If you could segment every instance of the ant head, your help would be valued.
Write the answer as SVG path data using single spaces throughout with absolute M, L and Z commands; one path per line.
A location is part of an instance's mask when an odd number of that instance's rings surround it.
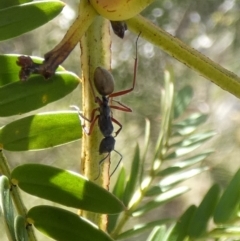
M 103 139 L 102 140 L 99 147 L 99 154 L 108 153 L 109 153 L 114 150 L 115 144 L 115 140 L 113 136 L 108 136 Z
M 110 72 L 105 69 L 102 67 L 97 67 L 94 72 L 94 83 L 97 90 L 99 94 L 103 95 L 101 96 L 106 96 L 110 94 L 114 91 L 114 79 Z

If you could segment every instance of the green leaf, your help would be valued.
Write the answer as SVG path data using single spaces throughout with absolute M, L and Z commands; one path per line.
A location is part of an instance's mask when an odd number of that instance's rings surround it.
M 229 226 L 231 227 L 227 226 L 229 227 L 219 227 L 214 229 L 207 234 L 208 237 L 212 237 L 216 239 L 221 239 L 222 237 L 226 237 L 231 238 L 231 237 L 234 239 L 227 239 L 230 240 L 239 240 L 235 238 L 240 237 L 240 227 L 238 226 Z
M 174 164 L 170 167 L 167 168 L 160 171 L 157 175 L 163 177 L 177 172 L 182 171 L 187 168 L 202 161 L 214 151 L 210 150 L 209 150 L 186 159 L 182 161 L 178 162 Z
M 199 237 L 206 232 L 208 222 L 212 215 L 219 198 L 220 194 L 220 189 L 219 185 L 215 184 L 209 190 L 205 196 L 197 209 L 194 214 L 190 222 L 189 228 L 188 229 L 188 233 L 190 237 L 194 239 Z
M 147 191 L 145 194 L 145 196 L 153 196 L 158 195 L 162 193 L 163 193 L 163 191 L 159 185 L 157 186 L 153 186 L 148 190 Z
M 19 81 L 19 72 L 21 69 L 16 63 L 18 59 L 19 56 L 22 56 L 18 54 L 7 54 L 5 55 L 0 55 L 0 67 L 1 65 L 0 72 L 0 87 L 2 86 L 10 83 Z M 44 60 L 45 59 L 34 56 L 30 56 L 32 60 L 36 63 L 42 63 Z M 58 71 L 65 71 L 65 69 L 61 66 L 59 66 L 57 70 Z M 6 1 L 10 2 L 9 0 Z
M 166 234 L 166 226 L 164 225 L 160 226 L 155 226 L 154 228 L 148 237 L 147 241 L 164 241 L 164 238 Z
M 26 225 L 26 220 L 21 216 L 17 216 L 15 219 L 14 225 L 16 240 L 19 241 L 27 241 L 29 240 L 28 237 Z
M 60 1 L 34 1 L 34 2 L 18 5 L 0 10 L 0 41 L 12 38 L 32 30 L 46 23 L 58 15 L 62 10 L 65 4 Z
M 0 3 L 0 9 L 11 7 L 15 5 L 19 5 L 22 4 L 33 1 L 31 0 L 1 0 Z
M 173 163 L 173 167 L 177 167 L 184 168 L 189 167 L 204 160 L 207 157 L 215 151 L 213 150 L 206 150 L 206 151 L 196 155 L 188 158 L 182 161 L 178 162 L 174 164 Z
M 11 179 L 14 184 L 18 185 L 21 189 L 30 194 L 71 207 L 77 208 L 100 213 L 109 213 L 111 214 L 121 212 L 124 208 L 122 203 L 114 196 L 111 193 L 92 182 L 88 180 L 84 177 L 75 173 L 50 166 L 38 164 L 26 164 L 16 167 L 12 172 Z
M 190 221 L 196 210 L 196 206 L 192 205 L 187 209 L 179 219 L 178 221 L 171 231 L 171 232 L 168 237 L 166 241 L 184 241 L 184 240 L 187 235 L 188 228 Z
M 170 219 L 161 219 L 163 220 L 158 220 L 150 222 L 147 222 L 142 224 L 138 224 L 133 227 L 133 228 L 126 231 L 118 235 L 116 239 L 125 239 L 129 237 L 133 236 L 148 230 L 156 226 L 158 226 L 169 223 L 170 222 L 174 220 Z
M 139 216 L 144 214 L 149 211 L 162 205 L 179 196 L 185 193 L 190 190 L 188 187 L 182 186 L 184 187 L 180 187 L 173 189 L 172 189 L 161 194 L 157 197 L 154 200 L 150 201 L 137 209 L 132 215 L 135 217 L 135 216 Z
M 112 193 L 121 200 L 123 200 L 123 196 L 125 188 L 126 174 L 125 169 L 123 166 L 118 176 L 118 178 L 113 189 Z
M 177 95 L 175 96 L 174 113 L 174 119 L 178 118 L 186 109 L 190 102 L 193 96 L 193 90 L 191 86 L 187 85 L 177 92 Z
M 167 176 L 171 174 L 173 174 L 182 170 L 182 168 L 177 166 L 170 166 L 172 167 L 167 167 L 169 168 L 164 169 L 157 173 L 157 177 L 158 176 L 164 177 Z
M 79 83 L 79 78 L 75 74 L 68 72 L 57 72 L 53 77 L 48 80 L 46 80 L 40 75 L 31 76 L 28 81 L 23 82 L 23 81 L 14 82 L 0 87 L 0 116 L 4 117 L 13 115 L 17 115 L 29 112 L 30 111 L 35 110 L 62 98 L 73 91 L 77 87 Z
M 186 180 L 199 174 L 205 171 L 209 170 L 209 167 L 199 167 L 201 168 L 196 168 L 192 169 L 177 173 L 170 175 L 162 179 L 159 183 L 160 188 L 163 190 L 168 189 L 174 185 L 175 185 Z
M 112 239 L 105 233 L 101 230 L 94 224 L 87 220 L 69 211 L 60 208 L 48 206 L 42 205 L 44 206 L 36 206 L 29 210 L 27 215 L 27 219 L 29 223 L 31 223 L 40 231 L 53 239 L 60 241 L 88 241 L 92 240 L 103 241 L 112 241 Z
M 42 149 L 49 148 L 67 143 L 80 139 L 82 135 L 82 129 L 80 123 L 78 114 L 75 112 L 70 111 L 66 112 L 54 112 L 44 113 L 26 117 L 15 121 L 7 125 L 0 129 L 0 145 L 2 145 L 3 149 L 11 151 L 17 151 L 38 150 Z
M 176 133 L 182 135 L 187 135 L 191 133 L 196 130 L 198 126 L 206 121 L 208 117 L 208 115 L 199 113 L 195 113 L 188 117 L 188 118 L 173 125 L 173 128 Z
M 164 169 L 164 170 L 159 172 L 158 175 L 159 176 L 164 177 L 159 183 L 158 185 L 154 186 L 151 187 L 145 194 L 145 196 L 151 196 L 158 195 L 165 192 L 165 191 L 170 189 L 173 186 L 189 178 L 193 177 L 198 174 L 209 169 L 208 167 L 207 167 L 192 169 L 184 171 L 185 167 L 183 168 L 181 168 L 177 166 L 175 167 L 173 167 L 175 166 Z
M 123 200 L 123 196 L 125 188 L 125 185 L 126 175 L 124 167 L 123 166 L 118 176 L 118 178 L 116 182 L 112 192 L 119 200 Z M 109 215 L 108 218 L 108 225 L 107 230 L 108 228 L 108 233 L 111 233 L 115 227 L 117 222 L 117 220 L 119 216 L 119 214 L 115 214 L 113 215 Z
M 200 146 L 216 134 L 216 132 L 212 131 L 208 131 L 203 133 L 194 134 L 185 139 L 175 143 L 170 146 L 171 147 L 176 147 L 178 148 L 174 151 L 168 154 L 165 158 L 165 160 L 176 158 L 191 152 Z
M 240 188 L 239 190 L 240 182 L 240 169 L 239 169 L 234 176 L 225 190 L 218 203 L 215 210 L 214 215 L 214 222 L 217 224 L 228 223 L 232 221 L 233 219 L 237 217 L 238 207 L 239 209 L 240 197 Z
M 123 200 L 126 207 L 128 205 L 131 198 L 133 194 L 137 183 L 140 166 L 140 152 L 139 147 L 137 144 L 135 151 L 134 158 L 132 162 L 131 171 L 130 175 L 125 188 L 124 196 Z
M 5 176 L 0 176 L 0 204 L 1 212 L 3 216 L 3 220 L 5 225 L 5 229 L 10 240 L 14 241 L 15 240 L 14 227 L 14 208 L 12 202 L 12 200 L 10 194 L 10 186 L 8 178 Z M 3 229 L 0 230 L 3 232 Z

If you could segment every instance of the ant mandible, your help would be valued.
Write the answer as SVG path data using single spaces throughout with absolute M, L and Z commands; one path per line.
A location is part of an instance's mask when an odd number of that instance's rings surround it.
M 122 126 L 112 115 L 111 109 L 115 109 L 127 112 L 132 112 L 131 109 L 120 102 L 111 98 L 121 96 L 133 91 L 135 86 L 137 69 L 137 42 L 139 38 L 140 34 L 139 34 L 136 41 L 136 55 L 134 65 L 134 69 L 133 84 L 131 88 L 117 92 L 113 92 L 114 90 L 114 81 L 113 77 L 110 72 L 102 67 L 97 67 L 94 72 L 94 84 L 96 89 L 101 96 L 101 98 L 96 95 L 92 84 L 90 81 L 90 85 L 95 101 L 98 105 L 100 106 L 92 110 L 90 120 L 82 114 L 76 106 L 71 106 L 78 110 L 79 115 L 86 121 L 90 122 L 90 127 L 88 131 L 83 124 L 83 129 L 87 135 L 90 135 L 97 120 L 100 130 L 104 137 L 101 142 L 99 148 L 99 154 L 108 153 L 99 163 L 99 166 L 109 156 L 111 151 L 117 152 L 121 157 L 116 167 L 111 175 L 111 177 L 119 165 L 122 159 L 122 155 L 118 151 L 114 150 L 115 142 L 115 138 L 118 135 L 122 128 Z M 119 126 L 119 129 L 117 130 L 114 137 L 112 136 L 114 129 L 112 121 Z M 110 101 L 119 104 L 115 105 L 109 104 Z M 99 115 L 95 115 L 96 111 L 99 111 Z M 100 176 L 100 172 L 98 176 L 96 179 Z

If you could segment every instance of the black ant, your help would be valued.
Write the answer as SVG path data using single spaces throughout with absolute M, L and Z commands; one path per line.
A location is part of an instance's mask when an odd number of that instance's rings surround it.
M 122 128 L 122 125 L 114 118 L 113 118 L 111 109 L 115 109 L 127 112 L 132 112 L 132 110 L 128 107 L 118 101 L 111 99 L 114 97 L 124 95 L 134 90 L 136 80 L 137 64 L 137 42 L 140 35 L 139 33 L 136 42 L 136 56 L 134 66 L 134 70 L 133 83 L 132 87 L 126 90 L 121 91 L 117 92 L 113 92 L 114 90 L 114 81 L 113 77 L 110 72 L 105 69 L 101 67 L 97 67 L 94 72 L 94 84 L 96 89 L 101 96 L 101 98 L 96 95 L 93 87 L 91 81 L 90 84 L 95 100 L 95 104 L 96 103 L 100 106 L 94 109 L 93 108 L 90 119 L 89 119 L 82 114 L 76 106 L 71 106 L 76 109 L 77 109 L 80 117 L 89 122 L 90 122 L 90 127 L 88 131 L 83 124 L 83 128 L 87 136 L 91 134 L 96 121 L 98 120 L 98 125 L 102 134 L 105 138 L 101 142 L 99 148 L 99 154 L 108 153 L 99 163 L 99 165 L 110 155 L 111 151 L 117 152 L 121 157 L 116 167 L 110 176 L 114 173 L 122 160 L 122 156 L 119 152 L 114 149 L 115 145 L 115 139 L 113 138 L 118 135 Z M 114 129 L 112 121 L 120 127 L 116 132 L 114 137 L 112 135 Z M 119 105 L 108 104 L 114 102 Z M 99 111 L 99 115 L 95 115 L 96 111 Z M 96 179 L 100 176 L 100 171 L 99 173 Z

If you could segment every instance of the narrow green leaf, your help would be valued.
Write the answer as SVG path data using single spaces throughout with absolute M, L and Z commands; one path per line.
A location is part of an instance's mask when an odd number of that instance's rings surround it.
M 159 156 L 159 155 L 162 151 L 162 149 L 166 146 L 168 146 L 169 139 L 172 122 L 173 115 L 174 101 L 174 78 L 173 69 L 167 68 L 171 71 L 166 70 L 164 73 L 164 89 L 162 89 L 161 94 L 161 114 L 162 116 L 160 128 L 161 129 L 156 147 L 155 148 L 155 157 Z
M 112 193 L 121 200 L 123 199 L 124 189 L 125 189 L 126 175 L 125 169 L 123 166 L 118 176 L 118 178 L 113 189 Z
M 42 149 L 49 148 L 67 143 L 80 139 L 82 134 L 82 130 L 77 112 L 67 111 L 69 112 L 60 112 L 44 113 L 26 117 L 15 121 L 7 125 L 0 129 L 0 145 L 2 145 L 3 149 L 11 151 L 17 151 L 38 150 Z
M 135 151 L 134 157 L 132 162 L 131 171 L 129 178 L 127 182 L 124 194 L 124 197 L 123 200 L 126 207 L 128 205 L 131 198 L 133 194 L 137 183 L 140 166 L 140 152 L 139 147 L 137 144 Z
M 177 93 L 175 97 L 174 112 L 174 117 L 175 119 L 179 117 L 186 109 L 190 102 L 193 96 L 193 90 L 191 86 L 187 85 L 188 86 L 184 86 L 181 90 L 180 89 Z
M 196 206 L 192 205 L 184 212 L 182 216 L 181 216 L 169 235 L 167 239 L 167 241 L 184 241 L 186 236 L 187 236 L 187 232 L 190 221 L 196 210 Z
M 7 233 L 7 235 L 10 241 L 15 241 L 14 226 L 14 208 L 12 202 L 12 200 L 10 194 L 10 186 L 8 178 L 5 176 L 0 176 L 0 204 L 1 212 L 3 216 L 4 226 L 5 224 L 5 229 Z
M 212 131 L 208 131 L 206 132 L 194 134 L 190 136 L 189 137 L 182 140 L 171 145 L 169 146 L 172 147 L 186 147 L 194 145 L 199 143 L 201 144 L 215 135 L 216 135 L 216 132 Z
M 225 190 L 218 203 L 215 210 L 214 215 L 214 222 L 218 224 L 227 223 L 231 222 L 233 219 L 237 217 L 238 207 L 239 209 L 240 197 L 240 188 L 239 190 L 240 182 L 240 169 L 239 169 L 234 176 Z
M 19 72 L 21 68 L 16 64 L 17 61 L 19 56 L 22 56 L 18 54 L 7 54 L 5 55 L 0 55 L 0 67 L 1 65 L 0 72 L 0 87 L 4 85 L 9 84 L 13 82 L 19 81 Z M 34 56 L 30 56 L 32 60 L 36 63 L 42 63 L 44 60 L 45 59 Z M 57 70 L 58 71 L 65 71 L 65 69 L 61 66 L 59 66 Z M 9 0 L 6 1 L 10 2 Z
M 183 181 L 196 175 L 201 173 L 203 171 L 209 170 L 206 167 L 202 168 L 193 169 L 184 171 L 184 168 L 182 168 L 175 166 L 177 167 L 170 167 L 163 170 L 158 173 L 158 176 L 164 177 L 159 183 L 158 185 L 154 186 L 151 187 L 145 194 L 145 196 L 153 196 L 158 195 L 165 192 L 167 190 L 173 186 Z
M 147 222 L 142 224 L 138 224 L 133 227 L 133 228 L 126 231 L 118 235 L 116 239 L 125 239 L 129 237 L 133 236 L 148 230 L 151 228 L 169 223 L 169 222 L 174 221 L 171 219 L 161 219 L 163 220 L 158 220 L 150 222 Z
M 150 121 L 149 119 L 145 119 L 145 125 L 144 144 L 143 155 L 142 157 L 143 163 L 145 162 L 148 149 L 150 140 L 150 136 L 151 134 L 150 135 L 151 126 Z M 143 170 L 143 167 L 142 168 Z
M 78 86 L 79 82 L 79 78 L 75 74 L 68 72 L 58 72 L 48 80 L 46 80 L 40 75 L 31 76 L 28 81 L 23 82 L 23 81 L 14 82 L 0 87 L 0 116 L 4 117 L 13 115 L 17 115 L 25 113 L 45 106 L 50 103 L 60 99 L 70 93 Z
M 197 168 L 191 169 L 186 171 L 173 174 L 168 176 L 164 178 L 159 182 L 159 187 L 160 185 L 161 189 L 169 189 L 169 187 L 170 187 L 184 181 L 201 173 L 205 171 L 209 170 L 209 167 L 199 167 L 201 168 Z
M 157 175 L 162 177 L 182 171 L 189 167 L 202 161 L 214 151 L 210 150 L 208 151 L 206 151 L 203 153 L 198 154 L 192 157 L 186 159 L 182 161 L 178 162 L 174 164 L 170 167 L 167 168 L 160 171 Z
M 155 226 L 151 233 L 150 234 L 147 239 L 147 241 L 164 241 L 164 237 L 166 234 L 166 226 L 164 225 L 160 226 Z
M 182 170 L 183 169 L 177 166 L 170 166 L 172 167 L 167 167 L 169 168 L 164 169 L 157 173 L 157 177 L 158 176 L 164 177 L 167 176 L 171 174 L 173 174 Z
M 16 240 L 19 241 L 27 241 L 29 240 L 28 237 L 26 225 L 26 220 L 21 216 L 17 216 L 15 219 L 14 225 Z
M 123 196 L 125 187 L 126 175 L 124 167 L 123 166 L 118 176 L 118 178 L 116 182 L 112 192 L 119 200 L 123 200 Z M 107 230 L 108 228 L 108 233 L 111 233 L 115 227 L 117 222 L 117 220 L 119 216 L 119 214 L 115 214 L 113 215 L 109 215 L 108 218 L 108 225 Z
M 112 241 L 112 239 L 95 225 L 89 221 L 69 211 L 60 208 L 48 206 L 42 205 L 44 206 L 36 206 L 29 210 L 27 217 L 28 222 L 33 224 L 37 229 L 49 237 L 56 240 L 61 241 L 88 241 L 92 240 L 103 241 Z
M 195 113 L 193 114 L 192 114 L 187 118 L 174 124 L 173 126 L 176 127 L 180 128 L 188 126 L 197 126 L 203 123 L 207 120 L 208 115 L 200 113 Z
M 58 15 L 62 10 L 65 4 L 60 1 L 34 1 L 34 2 L 18 5 L 0 10 L 0 30 L 1 34 L 0 37 L 0 41 L 12 38 L 34 29 L 46 23 Z
M 31 0 L 1 0 L 0 3 L 0 9 L 11 7 L 17 5 L 23 4 L 29 2 L 33 1 Z
M 159 185 L 157 186 L 153 186 L 148 190 L 147 191 L 145 194 L 145 196 L 153 196 L 158 195 L 162 193 L 163 193 L 163 191 Z
M 173 164 L 173 167 L 177 167 L 184 168 L 189 167 L 204 160 L 206 158 L 215 151 L 211 149 L 212 150 L 207 150 L 201 153 L 194 156 L 192 156 L 179 162 L 175 164 Z
M 207 234 L 208 237 L 214 238 L 216 239 L 224 237 L 233 238 L 234 241 L 239 239 L 235 239 L 238 237 L 240 237 L 240 227 L 238 226 L 230 226 L 226 227 L 219 227 L 214 229 Z M 230 240 L 232 240 L 231 238 Z
M 124 208 L 122 203 L 114 196 L 111 193 L 92 182 L 88 180 L 84 177 L 75 173 L 46 165 L 36 164 L 26 164 L 16 167 L 12 172 L 12 182 L 18 186 L 27 193 L 71 207 L 77 208 L 100 213 L 109 213 L 111 214 L 121 212 Z
M 139 216 L 142 215 L 151 210 L 158 207 L 183 194 L 190 190 L 189 187 L 188 187 L 182 186 L 184 187 L 177 187 L 179 188 L 172 189 L 161 194 L 157 197 L 154 200 L 150 201 L 137 209 L 132 215 L 135 217 L 135 216 Z
M 200 146 L 216 134 L 216 132 L 212 131 L 208 131 L 203 133 L 194 134 L 183 140 L 179 142 L 173 144 L 169 147 L 176 147 L 178 148 L 174 151 L 168 154 L 165 158 L 165 160 L 176 158 L 191 152 Z
M 188 230 L 189 237 L 194 239 L 199 237 L 206 232 L 208 222 L 212 215 L 219 198 L 220 194 L 220 189 L 219 185 L 216 184 L 212 186 L 204 197 L 202 201 L 197 209 L 194 214 L 190 222 L 190 223 Z
M 196 130 L 198 126 L 206 121 L 208 117 L 208 115 L 199 113 L 194 113 L 196 114 L 193 114 L 186 119 L 177 123 L 173 125 L 174 132 L 181 135 L 187 135 L 191 133 Z

